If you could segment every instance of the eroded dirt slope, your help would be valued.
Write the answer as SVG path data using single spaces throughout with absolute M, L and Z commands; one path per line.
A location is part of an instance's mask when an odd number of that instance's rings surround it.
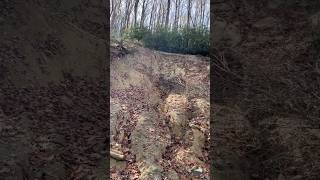
M 124 55 L 119 53 L 120 51 L 112 46 L 111 79 L 111 145 L 113 149 L 123 152 L 125 156 L 124 160 L 120 160 L 111 159 L 111 171 L 113 179 L 133 179 L 137 178 L 142 179 L 188 179 L 191 177 L 195 179 L 208 178 L 209 170 L 208 154 L 209 126 L 209 64 L 208 59 L 203 57 L 163 53 L 136 46 L 128 49 L 129 53 Z

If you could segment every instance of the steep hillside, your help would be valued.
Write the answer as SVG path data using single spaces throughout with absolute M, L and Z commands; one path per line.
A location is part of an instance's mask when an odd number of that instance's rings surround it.
M 135 177 L 142 179 L 182 179 L 208 177 L 209 173 L 208 147 L 209 135 L 209 65 L 208 58 L 197 56 L 172 54 L 159 52 L 136 46 L 134 47 L 128 47 L 128 54 L 123 54 L 119 53 L 119 49 L 112 47 L 111 51 L 113 55 L 111 63 L 111 137 L 112 151 L 118 152 L 124 155 L 123 159 L 119 161 L 111 158 L 111 171 L 113 179 L 131 179 Z

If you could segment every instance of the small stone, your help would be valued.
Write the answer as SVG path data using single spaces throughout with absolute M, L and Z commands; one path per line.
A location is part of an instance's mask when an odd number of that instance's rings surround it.
M 191 170 L 194 175 L 199 176 L 203 173 L 203 169 L 200 167 L 196 168 L 195 168 Z
M 139 179 L 143 180 L 147 180 L 151 179 L 156 180 L 161 180 L 161 175 L 163 170 L 162 167 L 155 165 L 151 165 L 144 169 L 144 170 L 141 175 Z

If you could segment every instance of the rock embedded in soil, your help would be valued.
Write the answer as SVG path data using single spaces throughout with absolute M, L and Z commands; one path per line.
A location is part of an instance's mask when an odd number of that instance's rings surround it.
M 139 178 L 141 180 L 160 180 L 162 179 L 163 169 L 161 166 L 155 164 L 151 164 L 146 166 L 145 167 L 142 171 L 142 173 Z
M 194 98 L 196 99 L 192 99 L 192 102 L 193 112 L 195 116 L 199 115 L 203 115 L 205 118 L 209 118 L 210 114 L 210 108 L 209 110 L 210 106 L 210 102 L 209 104 L 208 100 L 201 98 Z
M 169 120 L 169 124 L 172 130 L 173 135 L 177 140 L 181 140 L 184 136 L 186 131 L 188 120 L 188 116 L 187 112 L 188 102 L 186 97 L 182 95 L 176 94 L 170 94 L 166 99 L 165 105 L 165 109 L 166 115 L 167 116 Z
M 205 143 L 205 136 L 203 132 L 196 128 L 192 128 L 193 136 L 193 140 L 191 149 L 195 155 L 199 158 L 202 158 L 203 157 L 203 153 L 202 153 Z
M 115 159 L 118 160 L 124 160 L 125 158 L 124 154 L 120 151 L 113 149 L 111 149 L 110 152 L 110 156 Z

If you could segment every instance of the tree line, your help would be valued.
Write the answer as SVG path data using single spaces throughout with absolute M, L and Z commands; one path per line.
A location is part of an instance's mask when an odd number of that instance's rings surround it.
M 210 0 L 111 0 L 110 20 L 111 32 L 112 38 L 118 38 L 122 39 L 126 38 L 131 39 L 136 39 L 143 42 L 146 47 L 169 52 L 192 54 L 200 54 L 207 55 L 209 48 L 210 9 Z
M 210 10 L 209 5 L 210 7 L 209 0 L 111 0 L 110 15 L 110 19 L 111 31 L 112 35 L 117 36 L 121 35 L 128 29 L 135 27 L 146 27 L 150 30 L 153 31 L 160 27 L 164 27 L 168 29 L 173 30 L 184 28 L 197 28 L 195 27 L 204 28 L 209 28 Z

